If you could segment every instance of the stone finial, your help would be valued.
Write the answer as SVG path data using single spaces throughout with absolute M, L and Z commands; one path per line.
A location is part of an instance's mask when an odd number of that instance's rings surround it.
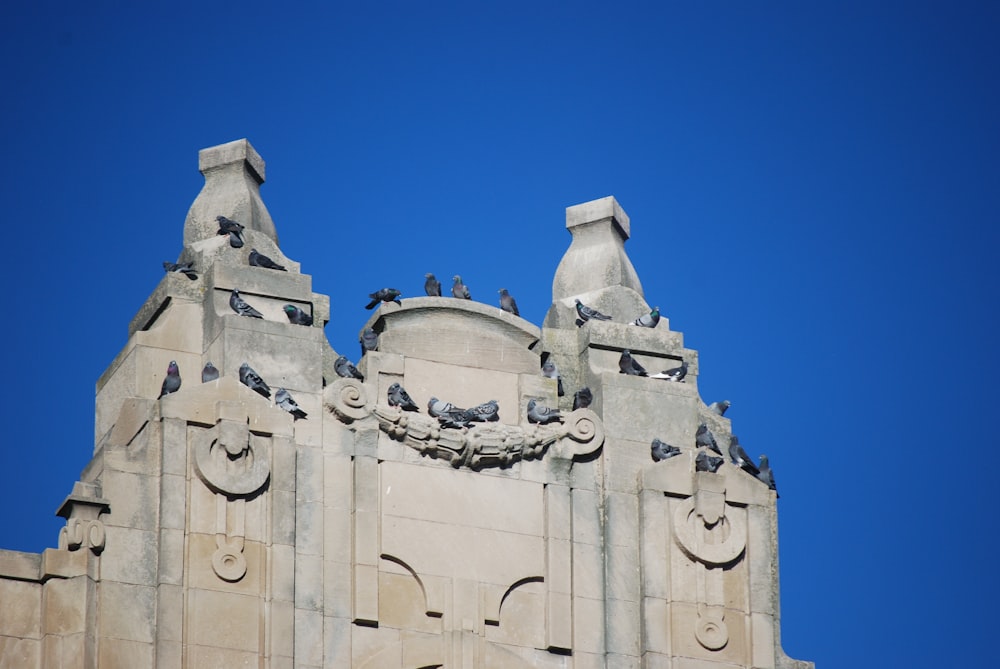
M 216 217 L 221 215 L 243 224 L 247 230 L 254 230 L 266 234 L 277 244 L 278 240 L 274 223 L 260 196 L 259 188 L 265 179 L 265 162 L 246 138 L 235 141 L 203 149 L 199 153 L 199 170 L 205 177 L 205 184 L 189 210 L 185 223 L 184 238 L 185 246 L 216 235 L 218 228 Z
M 613 196 L 598 199 L 566 208 L 566 226 L 572 236 L 572 242 L 558 265 L 553 282 L 553 303 L 545 322 L 546 327 L 560 327 L 571 326 L 574 319 L 574 298 L 579 297 L 587 304 L 605 313 L 614 314 L 617 320 L 623 320 L 627 314 L 630 320 L 647 308 L 643 299 L 643 290 L 637 274 L 624 248 L 624 242 L 630 237 L 630 219 Z

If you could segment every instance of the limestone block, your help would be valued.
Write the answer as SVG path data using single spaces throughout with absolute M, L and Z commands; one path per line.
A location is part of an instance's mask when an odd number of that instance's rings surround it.
M 219 592 L 193 588 L 188 591 L 187 613 L 187 634 L 191 644 L 247 651 L 255 653 L 261 648 L 259 635 L 261 611 L 261 601 L 256 597 L 227 592 Z M 196 664 L 195 666 L 229 666 Z
M 42 601 L 42 584 L 35 582 L 19 581 L 3 579 L 0 583 L 0 602 L 4 602 L 0 609 L 0 636 L 20 637 L 34 639 L 42 639 L 42 621 L 41 617 Z
M 272 657 L 278 656 L 290 658 L 294 657 L 295 619 L 295 611 L 293 602 L 281 600 L 273 600 L 268 603 L 269 615 L 269 624 L 266 634 L 270 640 L 270 653 Z
M 162 473 L 186 477 L 188 473 L 187 463 L 188 455 L 188 428 L 185 420 L 174 418 L 165 418 L 159 423 L 159 427 L 154 423 L 149 429 L 153 438 L 156 430 L 160 430 L 161 443 L 167 446 L 161 449 L 162 453 Z
M 158 645 L 166 641 L 183 641 L 184 589 L 179 585 L 160 584 L 157 589 L 157 611 L 155 628 Z
M 428 606 L 421 583 L 410 574 L 397 574 L 381 572 L 379 576 L 379 624 L 404 630 L 419 631 L 431 633 L 442 633 L 441 618 L 428 616 Z
M 606 537 L 606 542 L 611 545 L 634 548 L 638 546 L 639 530 L 638 497 L 634 495 L 614 492 L 608 492 L 605 498 L 605 510 L 607 517 L 605 525 Z
M 187 481 L 183 476 L 165 474 L 160 479 L 159 501 L 158 506 L 160 512 L 159 527 L 166 529 L 175 529 L 184 530 L 186 523 Z
M 342 563 L 350 563 L 352 555 L 351 546 L 352 518 L 349 510 L 325 508 L 323 515 L 324 528 L 323 533 L 323 555 L 326 560 Z
M 312 501 L 321 503 L 323 499 L 324 485 L 324 474 L 323 469 L 324 461 L 322 448 L 300 447 L 297 451 L 295 498 L 299 501 Z
M 588 653 L 574 652 L 573 657 L 573 669 L 606 669 L 605 655 L 603 653 Z
M 274 544 L 269 549 L 270 561 L 269 559 L 271 592 L 273 599 L 294 602 L 294 587 L 295 559 L 294 546 L 288 545 Z
M 575 596 L 596 599 L 604 598 L 604 569 L 604 553 L 601 546 L 592 544 L 574 543 L 572 564 L 573 578 L 573 592 Z
M 697 604 L 675 602 L 670 605 L 670 630 L 672 649 L 675 655 L 743 666 L 750 664 L 749 649 L 747 635 L 748 627 L 744 614 L 730 610 L 725 610 L 723 619 L 726 641 L 724 646 L 716 650 L 707 649 L 699 640 L 698 633 L 699 626 L 706 620 L 699 613 L 699 608 Z
M 752 663 L 755 669 L 775 669 L 775 636 L 774 632 L 775 626 L 773 617 L 765 614 L 755 613 L 750 615 L 751 635 Z
M 154 530 L 158 527 L 160 492 L 157 487 L 159 480 L 154 477 L 128 473 L 110 469 L 105 471 L 102 483 L 102 492 L 111 504 L 111 512 L 103 515 L 102 520 L 106 525 L 145 530 Z
M 85 632 L 85 609 L 87 602 L 86 577 L 78 577 L 68 579 L 56 578 L 47 580 L 42 592 L 42 632 L 48 635 L 62 635 Z
M 275 490 L 270 493 L 272 503 L 272 521 L 271 538 L 276 543 L 291 545 L 295 544 L 296 533 L 296 514 L 295 493 L 291 491 Z
M 698 426 L 697 417 L 697 404 L 699 400 L 695 389 L 686 384 L 621 374 L 616 372 L 605 372 L 601 375 L 604 425 L 609 435 L 647 444 L 655 437 L 681 447 L 694 447 L 694 436 Z M 619 353 L 615 353 L 613 363 L 616 370 Z
M 130 331 L 137 347 L 170 352 L 183 352 L 185 367 L 181 369 L 182 379 L 187 378 L 188 383 L 200 382 L 200 369 L 192 355 L 202 353 L 203 310 L 199 300 L 194 302 L 179 296 L 171 296 L 157 292 L 147 300 L 147 306 L 154 308 L 145 324 L 138 320 L 133 321 Z M 136 318 L 141 319 L 147 315 L 148 310 L 143 310 Z M 172 286 L 166 285 L 165 293 L 173 292 Z M 164 283 L 172 280 L 165 277 Z M 180 367 L 181 358 L 176 359 Z
M 581 653 L 605 653 L 605 612 L 603 599 L 593 599 L 576 596 L 573 599 L 573 618 L 574 622 L 573 639 L 574 657 Z
M 318 612 L 310 610 L 305 610 L 297 607 L 294 612 L 295 620 L 295 636 L 294 641 L 296 666 L 321 667 L 323 663 L 323 616 Z
M 762 506 L 747 506 L 748 529 L 748 553 L 752 558 L 746 566 L 749 594 L 749 611 L 774 615 L 778 613 L 779 596 L 777 578 L 777 548 L 776 529 L 773 524 L 777 520 L 774 505 Z
M 642 593 L 645 597 L 669 598 L 669 587 L 668 574 L 670 542 L 668 535 L 668 526 L 664 517 L 668 505 L 663 494 L 657 491 L 643 490 L 640 496 L 640 519 L 641 527 L 640 534 L 641 544 L 640 549 Z
M 463 577 L 473 581 L 505 585 L 510 585 L 524 578 L 539 576 L 544 573 L 545 559 L 544 540 L 540 537 L 480 528 L 466 527 L 386 516 L 382 525 L 382 552 L 405 562 L 415 573 L 444 576 Z M 425 539 L 430 536 L 436 539 L 432 542 Z
M 12 637 L 0 634 L 0 669 L 41 669 L 42 646 L 41 641 L 34 639 Z
M 272 440 L 272 467 L 270 485 L 270 490 L 293 491 L 297 488 L 295 483 L 297 451 L 293 440 L 283 436 L 274 436 Z
M 186 646 L 188 661 L 184 666 L 197 667 L 213 667 L 239 669 L 239 668 L 254 669 L 260 666 L 260 659 L 257 653 L 230 649 L 193 644 Z M 137 667 L 142 665 L 133 665 Z
M 480 302 L 442 298 L 418 297 L 403 300 L 402 307 L 382 305 L 365 326 L 372 327 L 381 320 L 379 346 L 381 352 L 399 354 L 411 358 L 470 367 L 517 373 L 535 373 L 540 368 L 538 354 L 532 351 L 540 337 L 540 329 L 527 321 Z M 404 385 L 413 397 L 413 393 L 408 384 Z
M 259 542 L 246 540 L 242 542 L 241 554 L 245 560 L 247 567 L 245 575 L 235 581 L 229 581 L 222 579 L 213 567 L 213 560 L 219 548 L 217 534 L 190 533 L 188 537 L 187 582 L 191 588 L 199 588 L 251 595 L 255 595 L 263 590 L 262 581 L 267 566 L 263 564 L 264 546 Z
M 124 400 L 110 433 L 105 456 L 107 467 L 122 471 L 152 475 L 158 472 L 159 464 L 154 457 L 160 454 L 159 447 L 150 447 L 149 438 L 157 433 L 152 430 L 144 435 L 147 439 L 140 443 L 136 443 L 134 448 L 127 448 L 135 441 L 137 436 L 147 427 L 156 414 L 156 400 L 132 397 Z
M 636 601 L 628 601 L 617 599 L 607 599 L 605 603 L 607 619 L 607 649 L 610 654 L 620 654 L 638 659 L 640 640 L 637 631 L 641 629 L 640 620 L 640 604 Z
M 100 636 L 150 643 L 154 642 L 157 607 L 155 587 L 133 585 L 102 580 L 99 607 Z
M 301 501 L 296 504 L 296 552 L 301 555 L 322 556 L 324 543 L 324 511 L 322 502 L 316 501 Z
M 649 651 L 669 655 L 671 650 L 669 633 L 670 625 L 667 602 L 662 598 L 644 597 L 642 601 L 642 652 L 644 656 Z
M 140 585 L 152 585 L 156 583 L 158 549 L 156 532 L 111 526 L 106 527 L 106 547 L 101 556 L 101 581 L 115 581 Z
M 419 519 L 450 525 L 496 529 L 534 536 L 545 536 L 543 486 L 513 479 L 484 476 L 479 473 L 431 467 L 415 469 L 411 466 L 388 462 L 379 465 L 382 491 L 381 506 L 383 515 Z
M 642 669 L 673 669 L 673 665 L 672 658 L 668 655 L 651 652 L 643 653 L 641 665 Z
M 573 536 L 574 542 L 598 545 L 603 543 L 603 529 L 601 519 L 601 506 L 600 497 L 596 492 L 572 488 Z
M 326 616 L 323 620 L 324 624 L 324 669 L 339 669 L 352 666 L 352 636 L 353 627 L 349 620 L 339 617 Z
M 217 494 L 207 487 L 200 478 L 194 475 L 188 488 L 188 512 L 187 523 L 189 532 L 208 534 L 214 534 L 217 530 L 217 523 L 218 505 Z
M 295 571 L 296 584 L 294 606 L 300 610 L 322 611 L 323 605 L 324 590 L 321 578 L 324 571 L 322 556 L 303 554 L 297 550 L 296 554 Z
M 184 648 L 182 643 L 178 641 L 171 641 L 161 640 L 157 643 L 155 651 L 156 669 L 182 669 L 183 665 L 184 652 Z
M 153 667 L 154 650 L 153 645 L 149 643 L 113 638 L 100 638 L 98 666 L 102 669 L 134 669 L 138 667 Z
M 374 660 L 370 667 L 402 667 L 402 646 L 400 642 L 400 631 L 394 628 L 385 628 L 356 625 L 352 627 L 351 643 L 352 661 L 351 667 L 365 667 L 366 662 Z
M 24 580 L 37 580 L 40 576 L 42 558 L 41 554 L 0 549 L 0 584 L 4 583 L 3 578 L 10 578 Z
M 607 577 L 606 586 L 607 597 L 635 602 L 640 600 L 639 557 L 636 545 L 630 546 L 608 545 L 605 556 Z
M 674 669 L 744 669 L 744 665 L 738 665 L 726 662 L 704 660 L 686 657 L 674 657 Z
M 324 597 L 323 608 L 324 615 L 348 618 L 352 615 L 352 571 L 350 563 L 325 560 L 323 564 L 323 581 Z
M 640 669 L 639 658 L 634 656 L 615 654 L 617 653 L 608 653 L 606 660 L 606 669 Z

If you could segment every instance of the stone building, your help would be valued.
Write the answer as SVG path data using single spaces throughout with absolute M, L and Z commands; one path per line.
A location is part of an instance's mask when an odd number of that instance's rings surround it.
M 312 291 L 311 277 L 282 253 L 274 224 L 259 194 L 265 163 L 245 139 L 200 151 L 198 164 L 206 182 L 187 214 L 181 262 L 193 261 L 198 278 L 168 272 L 131 322 L 128 342 L 97 382 L 94 456 L 57 512 L 66 519 L 57 547 L 37 554 L 0 550 L 0 667 L 14 669 L 183 668 L 551 669 L 806 669 L 813 664 L 787 658 L 780 646 L 775 491 L 731 462 L 698 467 L 711 452 L 696 445 L 696 431 L 703 422 L 726 451 L 730 420 L 709 410 L 698 394 L 698 356 L 662 318 L 655 328 L 635 327 L 628 320 L 650 310 L 625 249 L 630 221 L 613 197 L 569 207 L 565 223 L 573 238 L 554 276 L 552 303 L 542 328 L 490 305 L 447 297 L 421 297 L 379 304 L 366 325 L 379 333 L 378 347 L 357 362 L 363 379 L 339 377 L 323 328 L 329 317 L 329 298 Z M 438 419 L 427 413 L 432 396 L 465 408 L 496 400 L 496 420 Z M 625 348 L 651 372 L 688 363 L 682 382 L 622 374 L 618 362 Z M 247 363 L 271 386 L 269 398 L 240 383 L 240 365 Z M 542 423 L 525 418 L 529 399 L 562 411 L 560 420 Z M 245 224 L 241 249 L 217 231 L 219 214 Z M 159 397 L 167 363 L 176 361 L 184 376 L 179 391 Z M 420 410 L 390 406 L 386 394 L 391 384 L 401 383 Z M 274 403 L 278 387 L 287 389 L 307 415 L 299 420 Z M 234 288 L 263 315 L 248 319 L 229 308 Z M 617 319 L 577 322 L 576 299 Z M 679 454 L 658 462 L 650 454 L 653 437 L 680 448 Z M 248 265 L 251 247 L 287 268 L 287 272 Z M 311 326 L 290 323 L 284 305 L 295 305 L 313 317 Z M 539 371 L 546 359 L 557 364 L 566 393 Z M 587 386 L 594 396 L 589 408 L 572 409 L 574 390 Z M 198 373 L 211 360 L 222 376 L 202 383 Z

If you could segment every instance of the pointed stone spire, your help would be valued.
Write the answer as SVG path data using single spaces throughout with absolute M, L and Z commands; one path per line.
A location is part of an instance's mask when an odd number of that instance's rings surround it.
M 553 281 L 553 304 L 545 319 L 545 327 L 575 327 L 575 298 L 579 298 L 586 304 L 606 314 L 613 314 L 618 322 L 624 322 L 627 315 L 629 320 L 649 309 L 643 300 L 643 291 L 639 278 L 624 248 L 624 242 L 630 237 L 630 219 L 613 196 L 599 199 L 566 208 L 566 226 L 572 236 L 572 242 L 558 265 Z
M 266 234 L 278 245 L 278 240 L 274 223 L 260 196 L 259 187 L 265 180 L 265 162 L 246 138 L 235 141 L 203 149 L 199 153 L 199 170 L 205 177 L 205 184 L 189 210 L 185 223 L 184 234 L 184 247 L 215 235 L 218 229 L 217 216 L 221 215 L 243 224 L 247 230 L 255 230 Z

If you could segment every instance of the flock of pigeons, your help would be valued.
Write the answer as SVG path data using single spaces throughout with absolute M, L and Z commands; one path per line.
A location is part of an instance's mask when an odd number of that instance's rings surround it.
M 427 408 L 428 414 L 438 419 L 442 427 L 463 428 L 474 422 L 494 422 L 499 420 L 499 404 L 493 400 L 465 409 L 431 396 Z M 726 459 L 706 423 L 702 423 L 696 433 L 696 471 L 716 472 Z M 735 435 L 731 435 L 728 453 L 731 463 L 776 490 L 775 480 L 766 455 L 760 455 L 758 466 L 752 462 Z M 681 365 L 651 374 L 633 357 L 629 349 L 623 349 L 619 361 L 620 373 L 683 383 L 688 372 L 688 362 L 682 359 Z M 526 416 L 530 423 L 543 424 L 562 421 L 561 410 L 542 405 L 532 397 L 527 403 Z M 271 397 L 271 387 L 244 361 L 239 370 L 239 381 L 267 399 Z M 223 216 L 217 216 L 218 235 L 228 235 L 232 248 L 244 247 L 243 225 Z M 419 407 L 399 383 L 394 383 L 388 388 L 387 397 L 389 405 L 405 411 L 419 411 Z M 286 389 L 280 387 L 275 394 L 275 404 L 293 415 L 295 420 L 306 418 L 307 414 L 298 405 Z M 373 310 L 381 301 L 400 304 L 401 290 L 386 287 L 370 293 L 366 309 Z M 575 299 L 577 317 L 575 323 L 579 327 L 590 320 L 609 321 L 613 318 Z M 229 305 L 238 315 L 263 319 L 263 315 L 243 299 L 237 289 L 232 289 Z M 159 398 L 177 391 L 182 385 L 177 361 L 170 361 Z M 652 460 L 659 462 L 681 454 L 681 449 L 654 438 L 651 444 Z M 334 363 L 335 372 L 342 377 L 364 380 L 363 376 L 351 361 L 341 354 Z M 282 308 L 291 324 L 311 326 L 314 318 L 295 305 L 287 304 Z M 252 248 L 248 257 L 248 265 L 279 271 L 288 270 Z M 542 365 L 541 375 L 556 380 L 558 396 L 564 396 L 564 385 L 554 362 L 548 357 Z M 651 311 L 632 320 L 631 325 L 655 329 L 660 319 L 659 306 L 654 306 Z M 361 355 L 378 348 L 378 332 L 366 327 L 360 338 Z M 182 273 L 193 281 L 198 277 L 192 263 L 172 263 L 164 261 L 164 271 Z M 574 392 L 573 410 L 589 407 L 593 399 L 592 391 L 586 386 Z M 498 290 L 500 307 L 504 311 L 519 316 L 516 301 L 505 288 Z M 470 290 L 459 275 L 454 275 L 451 297 L 472 300 Z M 427 296 L 442 297 L 441 284 L 432 273 L 426 273 L 424 289 Z M 202 383 L 219 379 L 219 370 L 209 360 L 202 370 Z M 722 416 L 732 404 L 727 400 L 708 404 L 708 410 Z

